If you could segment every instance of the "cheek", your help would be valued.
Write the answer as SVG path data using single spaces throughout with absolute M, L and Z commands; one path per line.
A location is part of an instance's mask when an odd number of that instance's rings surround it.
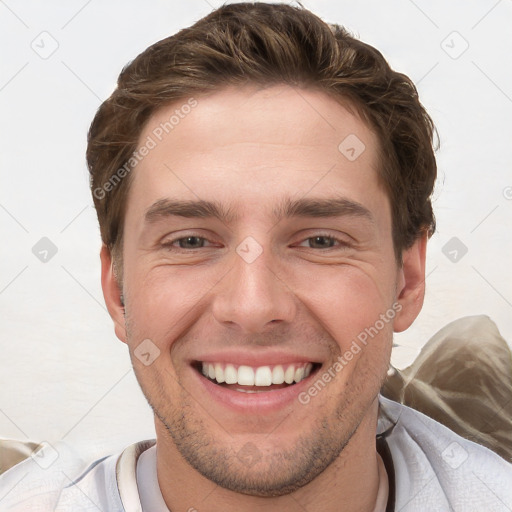
M 219 278 L 215 272 L 202 270 L 193 267 L 174 269 L 163 266 L 156 266 L 146 273 L 142 271 L 132 273 L 132 280 L 126 285 L 130 292 L 130 317 L 134 336 L 151 338 L 162 349 L 196 320 L 202 306 L 202 302 Z
M 308 305 L 309 312 L 334 341 L 332 360 L 326 366 L 318 378 L 333 384 L 324 398 L 335 403 L 346 400 L 351 393 L 369 399 L 378 392 L 388 369 L 391 352 L 393 331 L 393 322 L 396 312 L 392 307 L 393 299 L 392 277 L 385 282 L 385 272 L 367 268 L 362 265 L 357 267 L 353 266 L 345 266 L 334 269 L 317 270 L 315 285 L 304 294 L 304 303 Z
M 314 286 L 309 278 L 306 283 L 295 279 L 295 289 L 300 300 L 307 308 L 311 316 L 316 318 L 322 327 L 337 341 L 340 351 L 348 350 L 353 340 L 359 337 L 364 340 L 364 333 L 371 329 L 375 336 L 375 325 L 379 335 L 389 337 L 392 332 L 392 323 L 395 313 L 392 308 L 393 294 L 392 276 L 381 269 L 360 264 L 344 265 L 336 267 L 319 267 L 315 269 Z M 385 322 L 381 320 L 382 315 L 386 316 Z

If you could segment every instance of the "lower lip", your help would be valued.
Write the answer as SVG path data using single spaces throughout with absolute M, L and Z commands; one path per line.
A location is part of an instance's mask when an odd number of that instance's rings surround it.
M 200 383 L 208 394 L 217 402 L 230 409 L 238 412 L 259 414 L 275 412 L 293 404 L 294 400 L 298 402 L 298 395 L 309 387 L 311 378 L 317 371 L 312 372 L 309 376 L 298 383 L 281 389 L 251 393 L 236 391 L 219 385 L 214 383 L 194 369 L 192 369 Z

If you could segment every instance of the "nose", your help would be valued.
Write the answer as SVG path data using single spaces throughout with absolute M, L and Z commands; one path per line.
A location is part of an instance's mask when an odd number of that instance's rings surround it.
M 262 332 L 269 328 L 270 324 L 282 324 L 291 322 L 296 315 L 296 296 L 276 270 L 278 266 L 274 256 L 265 250 L 254 259 L 245 257 L 243 252 L 232 254 L 232 268 L 221 281 L 216 288 L 215 298 L 213 304 L 213 315 L 218 322 L 246 333 L 253 333 Z

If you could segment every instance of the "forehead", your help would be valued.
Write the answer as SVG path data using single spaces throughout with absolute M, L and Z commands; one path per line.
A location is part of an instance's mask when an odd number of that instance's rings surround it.
M 266 88 L 254 87 L 228 87 L 210 95 L 184 99 L 157 111 L 147 123 L 139 139 L 139 148 L 151 146 L 133 172 L 128 211 L 135 209 L 141 214 L 157 201 L 165 198 L 214 199 L 241 211 L 252 206 L 263 208 L 284 197 L 343 195 L 346 189 L 355 201 L 366 203 L 370 210 L 376 195 L 382 196 L 378 178 L 378 138 L 350 107 L 321 92 L 281 85 Z

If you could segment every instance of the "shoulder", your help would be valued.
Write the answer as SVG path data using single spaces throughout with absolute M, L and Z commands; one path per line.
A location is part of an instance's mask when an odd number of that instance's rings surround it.
M 7 439 L 0 439 L 0 452 L 2 471 L 0 475 L 0 488 L 3 494 L 2 505 L 2 510 L 17 512 L 33 510 L 53 510 L 58 501 L 61 490 L 68 484 L 70 479 L 84 468 L 85 462 L 64 442 L 48 443 L 36 443 L 28 441 L 18 441 Z
M 512 465 L 490 450 L 482 446 L 461 437 L 436 421 L 413 409 L 384 398 L 380 397 L 379 432 L 387 431 L 386 439 L 392 456 L 395 470 L 396 500 L 396 509 L 404 512 L 428 509 L 445 509 L 468 512 L 485 510 L 489 512 L 510 510 L 506 507 L 512 502 Z
M 34 510 L 41 512 L 79 510 L 83 511 L 96 510 L 123 511 L 122 504 L 117 483 L 117 463 L 121 454 L 112 455 L 90 462 L 85 461 L 65 443 L 61 442 L 51 444 L 23 443 L 0 440 L 0 453 L 3 462 L 9 460 L 9 468 L 3 467 L 4 471 L 0 476 L 0 488 L 4 497 L 2 501 L 2 511 L 23 512 Z M 148 446 L 152 441 L 137 443 L 133 446 Z M 131 447 L 124 451 L 129 452 Z

